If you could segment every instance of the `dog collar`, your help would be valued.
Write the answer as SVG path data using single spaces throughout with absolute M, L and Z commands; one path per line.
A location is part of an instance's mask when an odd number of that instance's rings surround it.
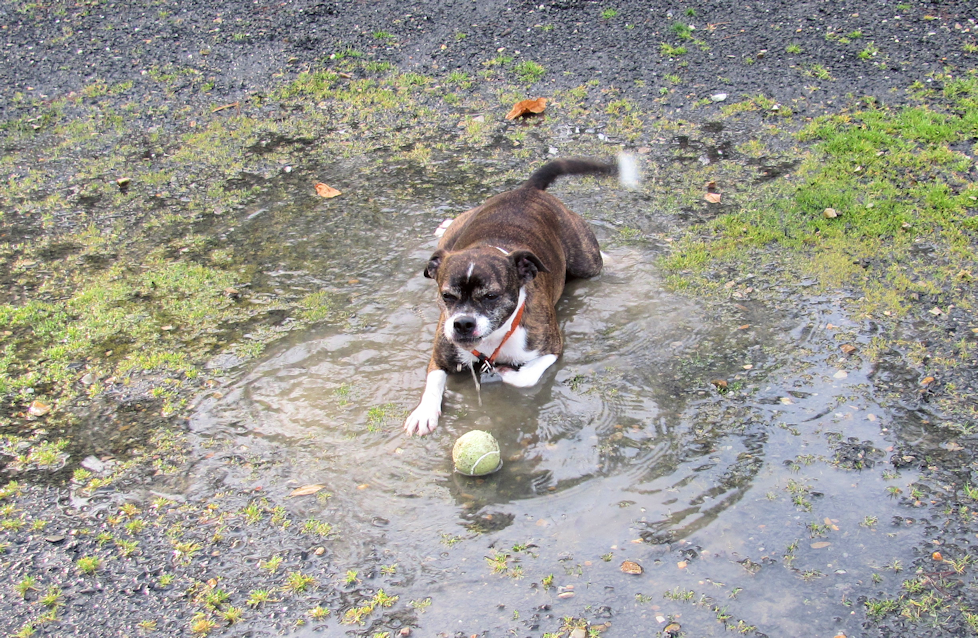
M 508 340 L 519 326 L 525 307 L 525 298 L 520 303 L 509 329 L 505 334 L 499 345 L 491 355 L 487 356 L 475 349 L 470 352 L 477 358 L 481 368 L 485 371 L 491 371 L 495 361 L 501 350 Z

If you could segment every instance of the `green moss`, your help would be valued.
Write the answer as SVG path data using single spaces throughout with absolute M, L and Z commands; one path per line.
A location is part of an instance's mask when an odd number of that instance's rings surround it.
M 972 139 L 978 119 L 978 82 L 972 73 L 945 87 L 946 101 L 897 109 L 883 109 L 870 105 L 860 110 L 818 118 L 801 130 L 797 138 L 814 146 L 790 180 L 761 188 L 736 211 L 694 228 L 663 262 L 675 287 L 714 288 L 703 276 L 724 264 L 748 262 L 758 269 L 775 258 L 788 259 L 786 268 L 803 276 L 815 276 L 823 287 L 856 287 L 862 292 L 864 308 L 871 312 L 906 313 L 911 295 L 940 295 L 950 304 L 968 304 L 969 287 L 946 290 L 945 282 L 959 272 L 974 270 L 976 205 L 978 190 L 968 177 L 972 161 L 950 147 Z M 922 257 L 911 249 L 925 241 L 944 247 L 938 259 Z M 748 103 L 764 109 L 763 101 L 753 97 Z M 871 272 L 857 264 L 877 261 Z M 748 109 L 740 107 L 726 111 L 729 116 Z M 837 217 L 825 216 L 826 208 L 836 210 Z
M 527 60 L 516 64 L 513 69 L 520 81 L 527 83 L 532 83 L 537 82 L 546 74 L 546 69 L 541 65 L 535 62 Z
M 679 57 L 687 53 L 687 49 L 683 46 L 674 46 L 663 41 L 660 45 L 660 52 L 663 56 L 670 57 Z

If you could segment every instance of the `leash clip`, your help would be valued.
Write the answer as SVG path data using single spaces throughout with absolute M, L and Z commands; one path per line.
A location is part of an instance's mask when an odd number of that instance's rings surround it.
M 495 373 L 495 368 L 490 358 L 480 353 L 478 359 L 478 363 L 479 371 L 483 374 L 491 374 Z

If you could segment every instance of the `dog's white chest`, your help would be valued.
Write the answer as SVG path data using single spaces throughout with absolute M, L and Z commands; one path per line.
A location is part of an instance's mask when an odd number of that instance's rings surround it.
M 490 357 L 499 347 L 499 352 L 496 356 L 495 363 L 504 365 L 519 366 L 538 357 L 540 352 L 533 350 L 529 350 L 526 345 L 527 335 L 525 328 L 518 326 L 500 348 L 499 344 L 503 335 L 491 335 L 483 341 L 478 350 L 485 358 Z M 460 358 L 467 364 L 477 362 L 479 358 L 472 352 L 459 349 Z

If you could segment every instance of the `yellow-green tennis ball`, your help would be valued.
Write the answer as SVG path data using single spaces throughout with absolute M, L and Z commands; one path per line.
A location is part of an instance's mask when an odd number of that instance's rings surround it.
M 502 462 L 498 443 L 490 433 L 479 430 L 473 430 L 460 437 L 453 446 L 452 456 L 456 470 L 462 474 L 470 476 L 481 476 L 493 473 L 502 466 Z

